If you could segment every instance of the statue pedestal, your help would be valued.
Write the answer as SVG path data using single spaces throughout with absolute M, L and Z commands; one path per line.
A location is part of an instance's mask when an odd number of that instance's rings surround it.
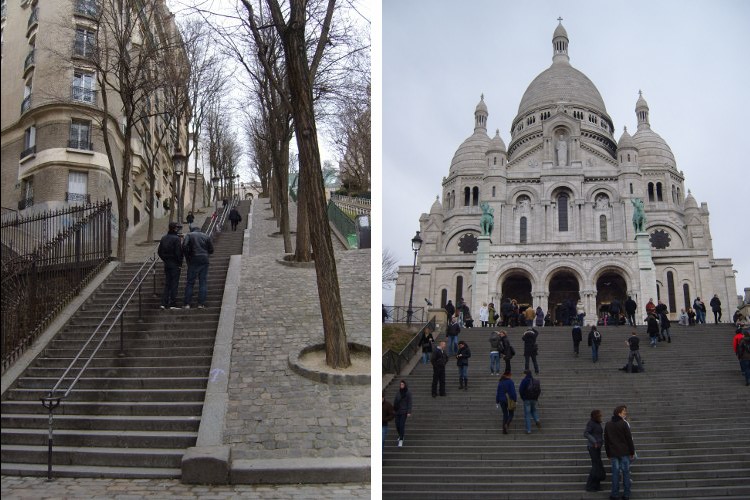
M 490 236 L 478 236 L 478 247 L 476 261 L 472 274 L 472 289 L 470 306 L 472 313 L 472 317 L 477 316 L 479 310 L 483 303 L 487 303 L 489 290 L 488 281 Z M 479 323 L 478 317 L 475 317 L 475 323 Z
M 649 233 L 641 232 L 635 235 L 637 245 L 639 274 L 640 284 L 639 297 L 633 299 L 638 302 L 638 313 L 645 318 L 645 305 L 651 297 L 656 302 L 657 298 L 656 287 L 656 273 L 655 266 L 652 259 L 651 245 L 649 239 Z

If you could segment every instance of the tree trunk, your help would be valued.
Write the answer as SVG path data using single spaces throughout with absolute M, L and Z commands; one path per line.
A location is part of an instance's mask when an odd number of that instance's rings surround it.
M 313 104 L 312 87 L 306 52 L 305 35 L 305 1 L 291 1 L 290 23 L 281 32 L 287 65 L 296 139 L 300 156 L 300 186 L 304 183 L 307 196 L 306 207 L 309 217 L 309 225 L 316 269 L 318 291 L 323 322 L 326 352 L 326 364 L 334 368 L 344 368 L 351 365 L 343 315 L 336 265 L 326 210 L 324 189 Z
M 311 252 L 310 231 L 308 216 L 309 210 L 306 205 L 308 196 L 306 184 L 301 181 L 301 176 L 298 176 L 297 214 L 297 226 L 296 241 L 295 256 L 294 260 L 298 262 L 310 262 L 313 257 Z

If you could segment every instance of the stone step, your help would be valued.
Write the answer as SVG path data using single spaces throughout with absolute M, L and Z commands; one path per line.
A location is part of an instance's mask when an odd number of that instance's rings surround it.
M 54 429 L 100 430 L 153 431 L 186 431 L 197 432 L 200 422 L 200 418 L 196 416 L 179 415 L 175 416 L 135 416 L 125 419 L 120 415 L 82 415 L 54 414 Z M 2 427 L 18 429 L 42 429 L 49 424 L 46 409 L 44 413 L 30 414 L 16 414 L 4 416 L 2 422 Z
M 199 377 L 206 376 L 209 372 L 210 366 L 160 366 L 146 367 L 142 366 L 130 367 L 95 367 L 89 366 L 85 373 L 87 378 L 110 377 L 114 376 L 133 377 L 137 376 L 142 377 Z M 61 366 L 56 368 L 44 366 L 38 367 L 31 367 L 24 372 L 24 377 L 53 377 L 57 379 L 61 376 L 66 368 Z
M 85 466 L 56 464 L 54 468 L 53 477 L 105 478 L 142 479 L 172 479 L 181 477 L 181 468 L 177 467 L 173 468 L 141 467 L 102 467 L 94 465 Z M 2 462 L 2 474 L 16 476 L 48 476 L 47 464 L 10 463 Z
M 87 389 L 107 390 L 168 389 L 174 387 L 179 387 L 183 389 L 196 389 L 205 388 L 207 381 L 207 376 L 199 377 L 111 377 L 98 377 L 94 378 L 88 377 L 87 371 L 85 376 L 81 377 L 76 384 L 76 391 Z M 49 389 L 55 385 L 59 379 L 58 377 L 24 377 L 18 380 L 17 389 Z M 63 382 L 63 388 L 73 382 L 74 377 L 66 377 Z
M 97 389 L 80 389 L 76 387 L 70 394 L 67 401 L 104 402 L 129 402 L 133 404 L 140 402 L 195 401 L 202 401 L 206 389 L 184 389 L 180 388 L 162 389 L 111 389 L 105 392 Z M 9 397 L 18 400 L 34 400 L 38 401 L 47 396 L 50 388 L 49 387 L 42 389 L 33 389 L 15 388 L 9 390 Z
M 125 447 L 105 448 L 72 446 L 53 446 L 53 462 L 54 466 L 61 465 L 123 467 L 133 467 L 180 468 L 184 449 L 150 447 L 146 448 L 131 448 Z M 48 445 L 3 445 L 1 451 L 2 463 L 13 463 L 46 464 L 48 455 Z M 57 475 L 61 475 L 59 471 L 55 468 Z
M 90 363 L 89 368 L 112 368 L 155 367 L 210 366 L 211 356 L 165 356 L 140 357 L 136 358 L 127 356 L 123 357 L 114 356 L 110 357 L 105 357 L 97 356 Z M 67 368 L 74 358 L 58 358 L 47 358 L 36 360 L 37 366 L 44 366 L 50 368 Z
M 54 427 L 54 446 L 69 447 L 129 448 L 145 448 L 149 447 L 168 448 L 186 448 L 194 445 L 197 438 L 197 431 L 172 431 L 164 430 L 152 431 L 119 429 L 111 430 L 67 429 Z M 10 445 L 45 446 L 48 442 L 48 429 L 10 429 L 2 428 L 3 447 Z
M 94 402 L 65 400 L 55 411 L 55 415 L 68 415 L 97 416 L 104 415 L 130 418 L 134 416 L 163 416 L 167 417 L 182 416 L 200 417 L 203 404 L 203 400 L 197 401 L 140 401 L 135 403 L 128 401 L 106 401 Z M 4 417 L 9 416 L 14 413 L 28 413 L 48 415 L 48 410 L 43 407 L 39 399 L 32 400 L 6 400 L 2 402 L 2 413 Z

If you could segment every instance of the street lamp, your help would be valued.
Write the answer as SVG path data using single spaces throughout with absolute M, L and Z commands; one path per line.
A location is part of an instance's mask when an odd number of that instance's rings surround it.
M 414 253 L 414 258 L 411 281 L 411 288 L 410 292 L 409 305 L 407 311 L 407 326 L 410 326 L 412 318 L 413 312 L 412 308 L 413 296 L 414 283 L 417 255 L 420 249 L 422 244 L 422 240 L 420 236 L 420 231 L 416 231 L 415 237 L 411 239 L 412 249 Z
M 221 177 L 216 176 L 211 178 L 214 187 L 215 199 L 215 213 L 218 213 L 218 205 L 219 187 L 218 182 L 219 184 L 220 178 Z
M 175 179 L 178 187 L 174 194 L 175 201 L 179 200 L 176 213 L 178 223 L 181 223 L 182 219 L 182 200 L 178 193 L 179 187 L 179 178 L 183 171 L 186 161 L 186 156 L 182 154 L 180 148 L 178 147 L 172 157 Z

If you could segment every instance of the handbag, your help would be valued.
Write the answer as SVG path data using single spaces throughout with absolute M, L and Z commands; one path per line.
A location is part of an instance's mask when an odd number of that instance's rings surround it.
M 516 408 L 517 403 L 516 401 L 511 399 L 507 393 L 506 392 L 506 396 L 507 406 L 509 411 L 514 411 Z

